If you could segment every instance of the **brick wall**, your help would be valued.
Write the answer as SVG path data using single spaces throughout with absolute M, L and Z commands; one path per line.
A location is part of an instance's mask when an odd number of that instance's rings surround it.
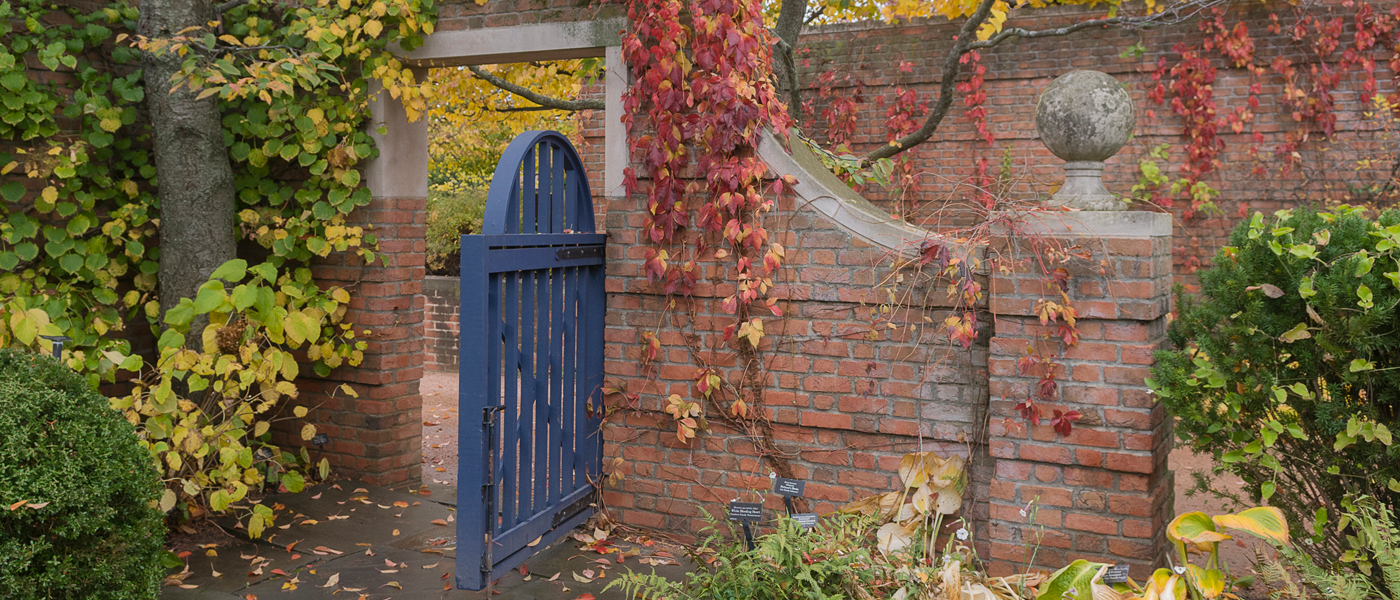
M 460 300 L 460 278 L 430 276 L 425 279 L 423 289 L 425 299 L 424 320 L 425 337 L 424 344 L 424 366 L 427 370 L 456 372 L 459 364 L 459 322 Z
M 1020 375 L 1016 363 L 1032 345 L 1049 355 L 1035 303 L 1049 293 L 1043 275 L 1021 271 L 993 276 L 991 309 L 997 316 L 990 347 L 989 376 L 991 427 L 988 450 L 995 463 L 990 491 L 991 569 L 994 574 L 1010 574 L 1031 558 L 1026 551 L 1038 539 L 1041 545 L 1036 561 L 1058 566 L 1079 558 L 1102 560 L 1116 557 L 1133 562 L 1134 577 L 1148 577 L 1151 567 L 1161 566 L 1166 546 L 1162 528 L 1172 515 L 1173 477 L 1166 464 L 1172 445 L 1170 423 L 1143 386 L 1156 350 L 1164 348 L 1172 279 L 1170 222 L 1165 214 L 1139 213 L 1080 213 L 1072 231 L 1048 231 L 1058 242 L 1087 251 L 1094 259 L 1071 262 L 1069 296 L 1079 316 L 1080 343 L 1065 354 L 1056 373 L 1059 401 L 1043 408 L 1047 421 L 1055 409 L 1082 413 L 1070 436 L 1060 437 L 1048 425 L 1028 426 L 1012 407 L 1029 396 L 1038 377 Z M 1028 252 L 1025 239 L 993 239 L 993 251 L 1003 255 Z M 1034 501 L 1034 519 L 1024 511 Z
M 997 141 L 994 148 L 981 141 L 959 94 L 948 117 L 930 141 L 909 152 L 915 171 L 922 173 L 922 191 L 903 201 L 918 201 L 920 208 L 904 214 L 933 229 L 966 226 L 976 213 L 957 204 L 976 194 L 967 184 L 981 158 L 989 161 L 993 177 L 999 173 L 1003 158 L 1009 160 L 1006 180 L 1014 197 L 1028 199 L 1047 192 L 1061 180 L 1060 161 L 1040 144 L 1034 126 L 1034 107 L 1041 92 L 1056 76 L 1077 68 L 1105 71 L 1127 85 L 1139 112 L 1135 139 L 1109 162 L 1104 176 L 1111 192 L 1126 193 L 1138 180 L 1137 161 L 1156 145 L 1172 143 L 1171 163 L 1162 170 L 1175 178 L 1184 156 L 1181 122 L 1167 104 L 1154 105 L 1146 91 L 1159 57 L 1172 64 L 1180 58 L 1171 49 L 1178 42 L 1202 37 L 1195 24 L 1148 31 L 1086 30 L 1066 37 L 1011 41 L 982 54 L 989 126 Z M 1358 170 L 1355 160 L 1361 152 L 1375 153 L 1387 138 L 1364 118 L 1359 96 L 1363 80 L 1358 69 L 1347 76 L 1337 92 L 1337 140 L 1323 144 L 1318 134 L 1304 147 L 1302 167 L 1280 177 L 1276 167 L 1264 177 L 1250 175 L 1255 163 L 1249 151 L 1255 145 L 1268 158 L 1287 132 L 1303 130 L 1279 100 L 1282 79 L 1269 66 L 1276 56 L 1304 64 L 1311 58 L 1267 30 L 1271 9 L 1290 24 L 1290 8 L 1250 3 L 1238 5 L 1226 19 L 1228 25 L 1241 16 L 1257 42 L 1257 63 L 1265 68 L 1256 120 L 1239 135 L 1222 125 L 1220 133 L 1227 146 L 1220 156 L 1221 167 L 1205 180 L 1220 192 L 1220 214 L 1206 214 L 1189 221 L 1181 218 L 1181 201 L 1174 210 L 1177 275 L 1189 275 L 1197 264 L 1208 265 L 1243 211 L 1269 211 L 1345 194 L 1348 182 L 1385 180 L 1389 163 Z M 856 150 L 866 150 L 887 143 L 886 112 L 896 85 L 917 91 L 921 100 L 933 102 L 944 56 L 958 26 L 940 18 L 893 27 L 866 23 L 809 29 L 800 40 L 799 58 L 810 110 L 802 114 L 806 133 L 824 140 L 827 128 L 819 113 L 829 105 L 818 96 L 819 78 L 827 70 L 854 76 L 850 82 L 838 77 L 834 91 L 849 96 L 862 89 L 866 101 L 860 108 Z M 1219 70 L 1212 87 L 1221 117 L 1246 103 L 1250 77 L 1243 69 L 1229 68 L 1217 52 L 1206 53 Z M 1103 12 L 1077 6 L 1021 12 L 1006 25 L 1041 30 Z M 1392 72 L 1378 61 L 1376 73 L 1383 94 L 1395 90 Z M 866 195 L 894 211 L 898 205 L 892 195 L 871 188 Z M 1139 42 L 1144 50 L 1140 57 L 1119 55 Z M 1256 144 L 1253 131 L 1263 136 Z
M 1080 557 L 1120 556 L 1135 562 L 1138 572 L 1159 562 L 1163 547 L 1160 524 L 1170 515 L 1170 478 L 1163 459 L 1170 443 L 1162 413 L 1152 407 L 1140 382 L 1152 349 L 1162 341 L 1170 260 L 1170 228 L 1118 240 L 1097 252 L 1125 277 L 1114 282 L 1086 267 L 1076 270 L 1076 301 L 1083 306 L 1083 346 L 1067 357 L 1062 396 L 1045 407 L 1078 410 L 1085 415 L 1071 437 L 1059 441 L 1047 426 L 1026 428 L 1011 410 L 1035 381 L 1018 376 L 1013 365 L 1040 327 L 1029 311 L 1032 279 L 1012 275 L 987 278 L 988 302 L 976 308 L 983 326 L 970 349 L 952 348 L 931 323 L 941 322 L 951 307 L 940 285 L 918 285 L 895 330 L 871 327 L 885 298 L 874 285 L 891 275 L 889 249 L 871 246 L 825 216 L 783 199 L 770 233 L 788 249 L 787 266 L 773 295 L 783 299 L 784 319 L 768 318 L 761 356 L 767 385 L 762 408 L 781 459 L 795 476 L 808 480 L 806 507 L 824 514 L 851 500 L 896 489 L 898 459 L 907 452 L 927 450 L 970 457 L 972 474 L 965 512 L 994 571 L 1004 574 L 1026 559 L 1017 552 L 1032 539 L 1019 510 L 1035 499 L 1045 547 L 1040 563 L 1053 565 Z M 693 536 L 703 527 L 702 512 L 717 514 L 725 502 L 767 488 L 774 462 L 754 445 L 752 427 L 726 421 L 715 406 L 707 407 L 709 429 L 682 443 L 662 408 L 669 393 L 691 398 L 697 356 L 735 375 L 734 352 L 722 336 L 733 317 L 720 312 L 717 301 L 733 291 L 706 261 L 695 296 L 672 303 L 641 275 L 646 245 L 638 236 L 645 219 L 644 198 L 604 198 L 601 193 L 602 113 L 585 114 L 579 148 L 587 161 L 598 214 L 610 235 L 605 377 L 638 396 L 604 428 L 606 458 L 623 458 L 621 484 L 604 490 L 604 501 L 619 522 Z M 487 26 L 487 19 L 513 3 L 444 5 L 447 27 Z M 898 35 L 906 46 L 935 46 L 927 29 L 868 30 L 857 35 Z M 641 332 L 660 332 L 663 354 L 644 368 Z M 881 43 L 830 32 L 834 46 L 875 50 Z M 536 11 L 491 21 L 510 25 L 546 14 Z M 965 149 L 945 143 L 934 147 L 960 161 Z M 1054 165 L 1047 153 L 1027 151 L 1030 159 Z M 967 162 L 948 162 L 950 176 L 964 172 Z M 1061 236 L 1072 245 L 1086 235 Z M 782 509 L 775 498 L 767 498 L 770 510 Z M 1059 69 L 1053 61 L 1036 68 Z

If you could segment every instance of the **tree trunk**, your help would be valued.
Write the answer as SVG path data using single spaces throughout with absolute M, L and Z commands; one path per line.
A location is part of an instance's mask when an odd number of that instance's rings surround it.
M 194 298 L 199 287 L 218 266 L 236 257 L 236 210 L 234 178 L 222 132 L 221 120 L 215 96 L 200 100 L 187 87 L 172 93 L 172 76 L 179 70 L 182 58 L 172 52 L 160 55 L 145 53 L 142 61 L 147 99 L 154 131 L 154 150 L 160 206 L 160 235 L 159 290 L 162 314 L 185 298 Z M 206 25 L 217 18 L 213 4 L 207 0 L 141 0 L 138 33 L 151 39 L 170 37 L 186 27 Z M 202 327 L 192 327 L 189 339 L 198 340 Z
M 775 50 L 776 62 L 782 72 L 778 78 L 780 90 L 788 96 L 789 112 L 795 119 L 800 120 L 801 102 L 801 91 L 795 56 L 796 47 L 806 16 L 808 0 L 783 0 L 774 30 L 782 43 Z

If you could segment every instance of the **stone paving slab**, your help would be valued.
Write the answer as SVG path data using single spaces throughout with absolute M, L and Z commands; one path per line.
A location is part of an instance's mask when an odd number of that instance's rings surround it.
M 216 549 L 217 557 L 198 553 L 187 558 L 191 574 L 183 581 L 195 589 L 168 586 L 162 589 L 162 600 L 245 600 L 250 594 L 260 600 L 317 598 L 384 600 L 430 598 L 486 600 L 574 600 L 586 592 L 601 600 L 628 600 L 618 589 L 603 594 L 602 589 L 625 569 L 640 569 L 679 579 L 688 568 L 679 564 L 656 567 L 638 564 L 636 557 L 604 569 L 596 561 L 615 558 L 581 550 L 578 543 L 567 537 L 525 562 L 531 580 L 514 570 L 495 582 L 494 591 L 469 591 L 450 589 L 455 586 L 455 489 L 429 485 L 430 494 L 406 493 L 354 482 L 339 482 L 339 488 L 326 483 L 298 494 L 273 495 L 263 502 L 284 504 L 277 527 L 265 535 L 269 539 L 239 542 Z M 591 570 L 605 575 L 587 583 L 576 581 L 572 574 Z M 261 574 L 251 574 L 256 556 L 263 557 Z M 322 588 L 333 575 L 339 574 L 338 585 Z M 431 523 L 442 518 L 446 526 Z M 558 572 L 555 582 L 547 579 Z

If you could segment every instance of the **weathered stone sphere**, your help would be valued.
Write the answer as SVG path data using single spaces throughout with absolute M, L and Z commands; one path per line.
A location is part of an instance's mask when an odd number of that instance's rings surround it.
M 1136 117 L 1134 105 L 1130 95 L 1113 77 L 1101 72 L 1089 70 L 1079 70 L 1064 74 L 1051 83 L 1041 95 L 1036 108 L 1036 124 L 1043 143 L 1058 157 L 1070 162 L 1083 161 L 1103 161 L 1115 155 L 1128 141 L 1134 129 Z

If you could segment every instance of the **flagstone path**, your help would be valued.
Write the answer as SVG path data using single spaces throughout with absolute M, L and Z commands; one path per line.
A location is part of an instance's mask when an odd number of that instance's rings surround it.
M 660 547 L 638 547 L 641 554 L 616 564 L 617 552 L 606 555 L 581 549 L 582 543 L 566 538 L 525 562 L 528 579 L 516 570 L 499 579 L 493 589 L 478 592 L 454 590 L 456 546 L 456 488 L 432 484 L 411 491 L 396 491 L 351 481 L 316 486 L 301 493 L 270 496 L 263 502 L 283 504 L 276 527 L 264 533 L 265 539 L 252 541 L 230 521 L 219 523 L 238 540 L 213 549 L 212 554 L 202 549 L 187 557 L 187 576 L 173 569 L 176 579 L 162 589 L 162 600 L 248 600 L 333 598 L 341 600 L 433 599 L 574 600 L 591 596 L 600 600 L 626 600 L 620 590 L 602 591 L 622 571 L 633 569 L 681 578 L 686 569 Z M 663 566 L 643 565 L 639 560 L 653 555 Z M 637 545 L 618 542 L 625 549 Z

